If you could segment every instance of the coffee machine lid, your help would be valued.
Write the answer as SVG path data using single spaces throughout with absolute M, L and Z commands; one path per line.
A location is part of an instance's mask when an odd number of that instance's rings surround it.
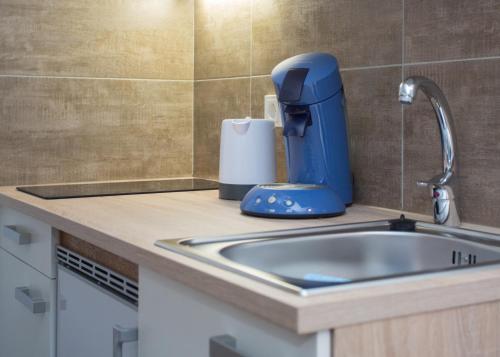
M 335 57 L 326 53 L 307 53 L 292 57 L 282 62 L 275 67 L 272 72 L 272 78 L 278 94 L 278 99 L 281 103 L 293 105 L 311 105 L 323 101 L 336 94 L 342 89 L 342 81 L 340 76 L 338 63 Z

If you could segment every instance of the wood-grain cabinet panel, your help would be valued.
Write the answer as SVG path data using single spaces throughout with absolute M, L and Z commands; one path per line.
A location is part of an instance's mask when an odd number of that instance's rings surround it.
M 500 300 L 489 303 L 481 304 L 429 313 L 362 324 L 338 329 L 334 331 L 333 346 L 333 357 L 422 357 L 485 357 L 500 356 Z

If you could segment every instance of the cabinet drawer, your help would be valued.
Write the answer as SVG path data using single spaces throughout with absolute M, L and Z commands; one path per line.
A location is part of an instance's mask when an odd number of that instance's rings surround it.
M 56 285 L 55 280 L 47 277 L 4 250 L 0 248 L 0 344 L 1 348 L 0 355 L 4 356 L 29 357 L 55 357 L 55 300 Z
M 24 214 L 6 207 L 0 207 L 0 247 L 9 252 L 19 259 L 51 278 L 56 278 L 55 244 L 57 243 L 57 231 L 53 230 L 51 226 Z

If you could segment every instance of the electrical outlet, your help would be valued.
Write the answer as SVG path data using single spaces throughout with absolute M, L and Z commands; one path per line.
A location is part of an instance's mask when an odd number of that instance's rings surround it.
M 281 112 L 279 104 L 276 95 L 265 95 L 264 98 L 264 117 L 265 119 L 269 119 L 274 121 L 276 127 L 283 127 L 282 123 Z

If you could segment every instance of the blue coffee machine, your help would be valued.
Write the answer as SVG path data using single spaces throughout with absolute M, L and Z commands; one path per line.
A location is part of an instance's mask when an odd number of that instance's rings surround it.
M 255 216 L 281 218 L 307 218 L 328 217 L 344 214 L 346 205 L 352 204 L 352 179 L 349 162 L 348 143 L 344 105 L 344 92 L 337 59 L 331 55 L 324 53 L 307 53 L 290 58 L 277 65 L 272 72 L 272 77 L 282 113 L 283 123 L 283 133 L 286 152 L 288 183 L 280 184 L 259 185 L 250 190 L 241 203 L 242 213 Z

